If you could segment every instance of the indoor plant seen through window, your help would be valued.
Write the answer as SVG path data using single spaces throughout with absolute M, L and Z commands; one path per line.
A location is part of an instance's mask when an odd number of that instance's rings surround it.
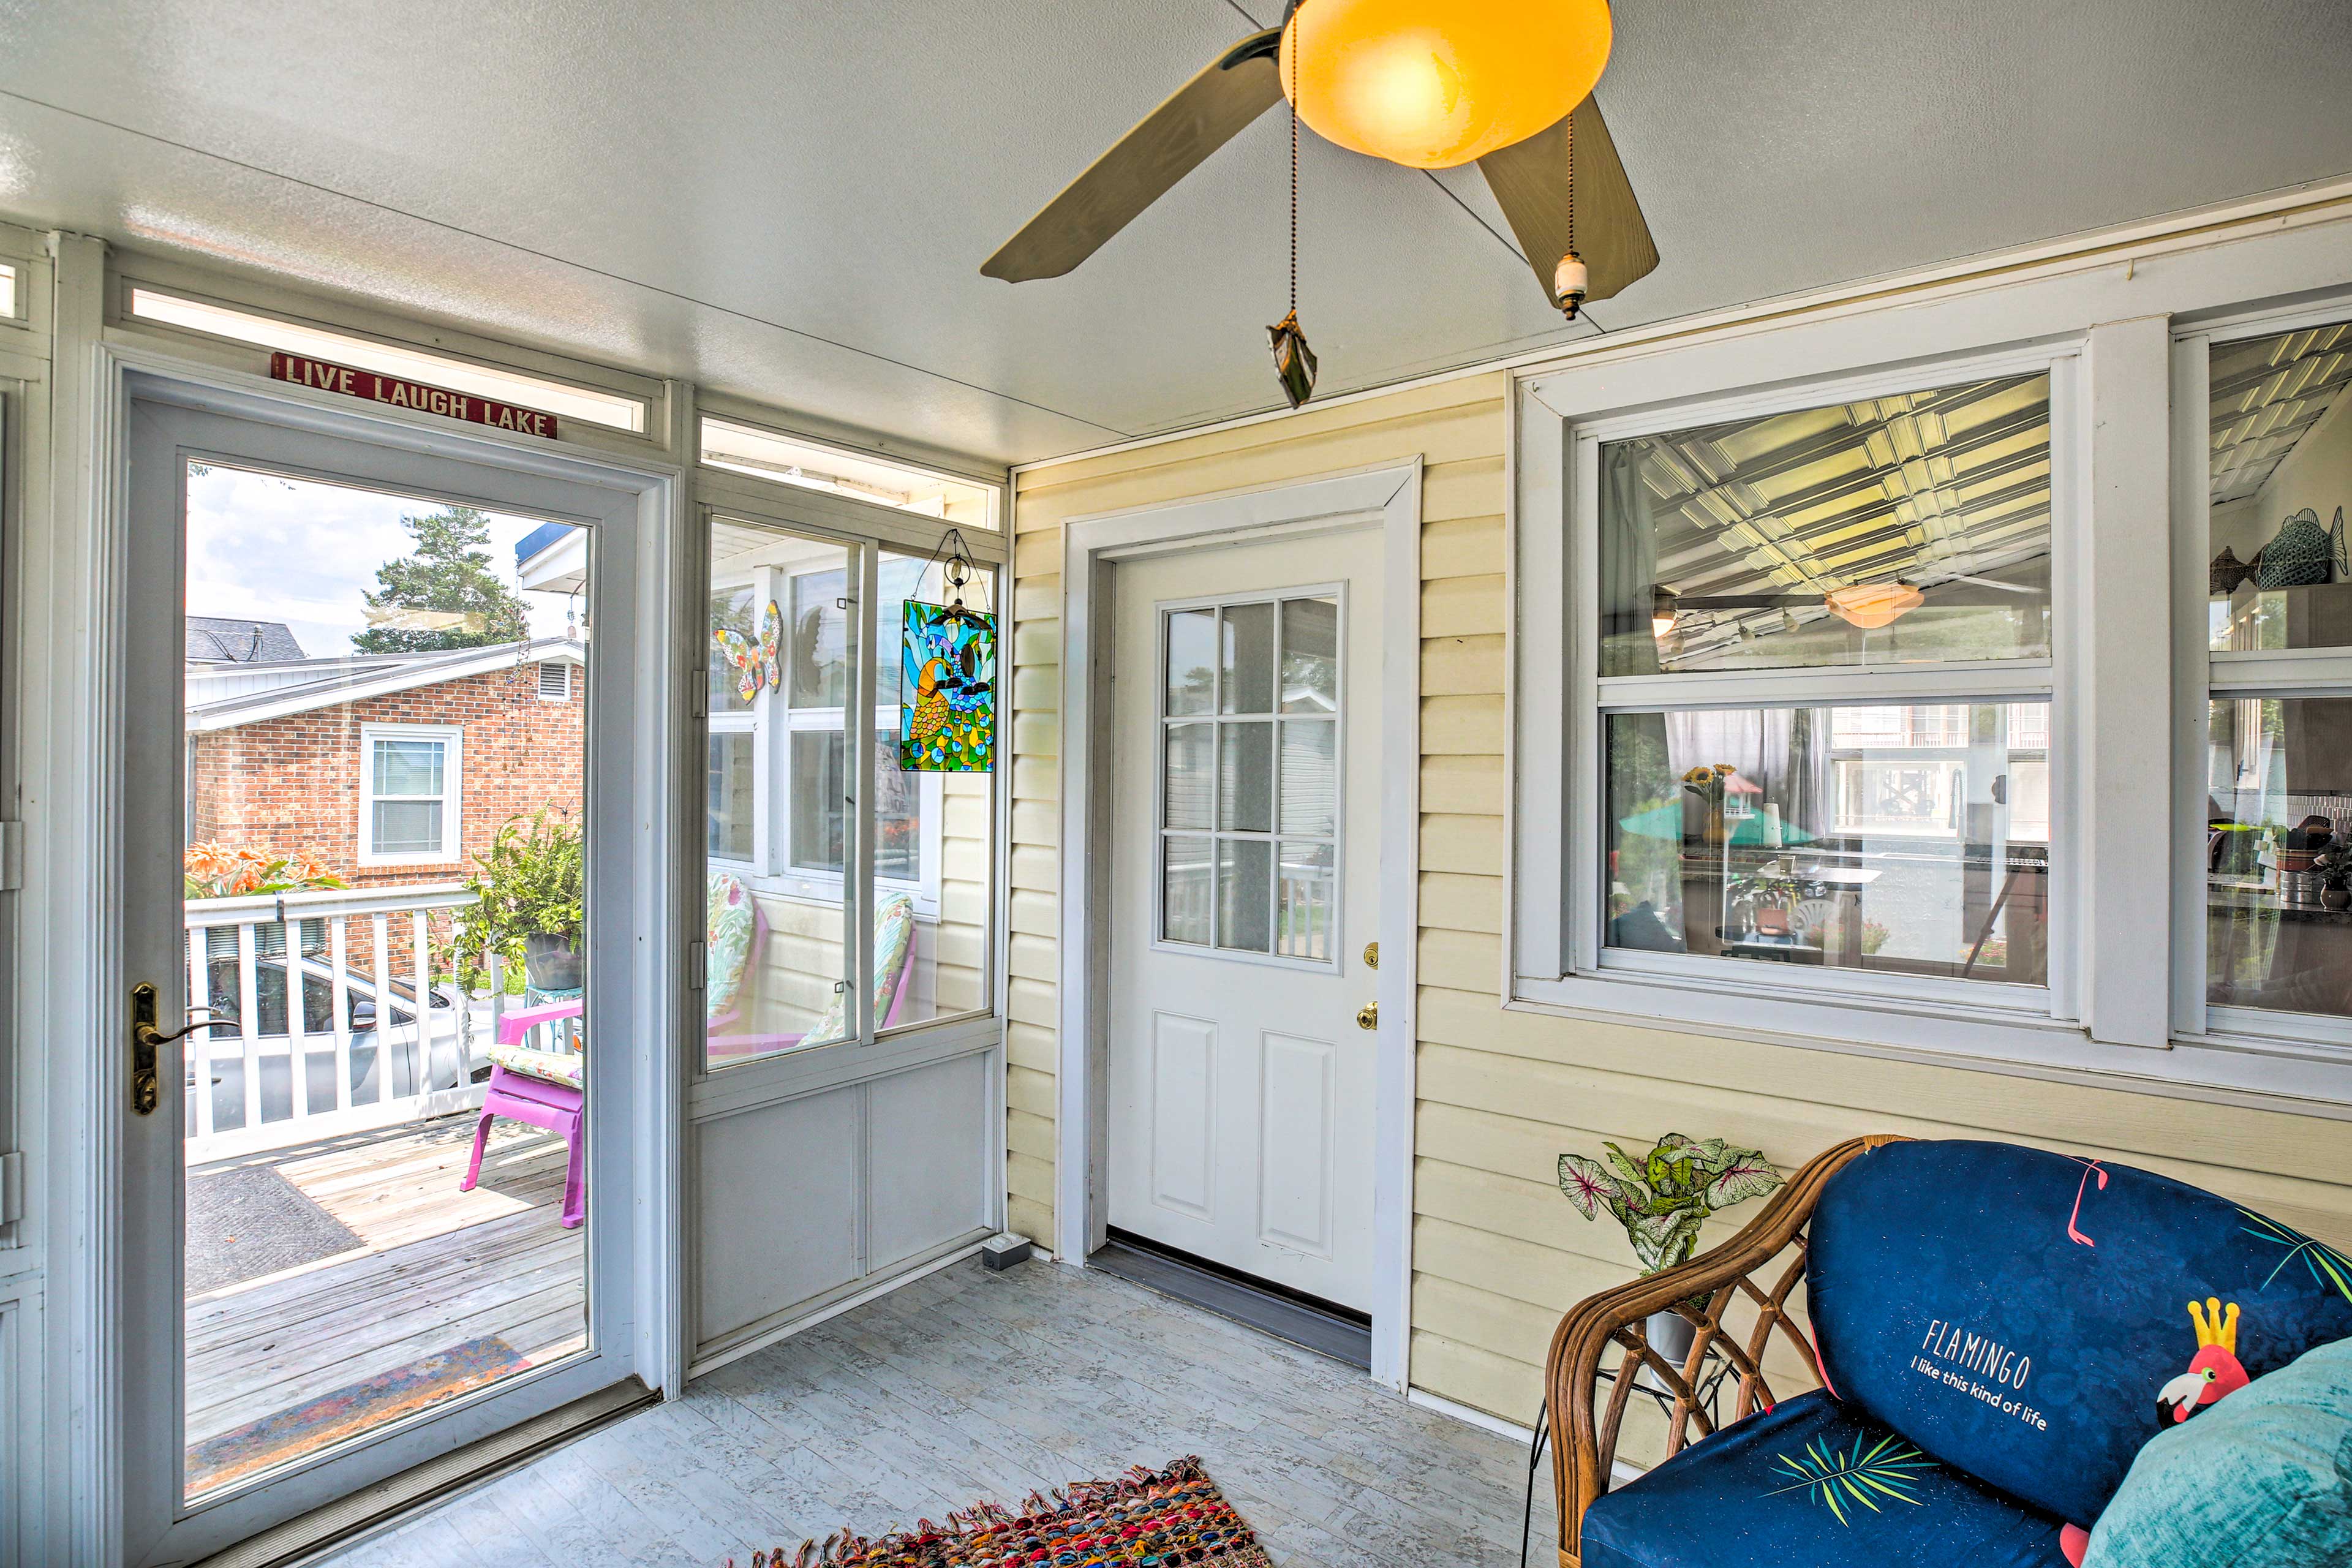
M 581 827 L 554 808 L 543 806 L 529 816 L 513 816 L 501 826 L 486 853 L 476 858 L 477 870 L 466 886 L 478 901 L 456 910 L 448 958 L 457 984 L 470 994 L 484 978 L 488 956 L 494 952 L 510 968 L 523 968 L 532 990 L 542 993 L 578 993 L 583 984 L 579 942 L 583 921 L 583 838 Z
M 1731 1146 L 1719 1138 L 1700 1142 L 1669 1132 L 1638 1163 L 1613 1142 L 1605 1144 L 1608 1163 L 1573 1153 L 1561 1153 L 1557 1165 L 1559 1188 L 1589 1220 L 1606 1209 L 1625 1230 L 1646 1277 L 1677 1266 L 1695 1255 L 1706 1215 L 1769 1192 L 1780 1184 L 1780 1176 L 1759 1151 Z M 1676 1309 L 1651 1313 L 1643 1330 L 1649 1344 L 1669 1362 L 1680 1367 L 1691 1350 L 1695 1325 Z

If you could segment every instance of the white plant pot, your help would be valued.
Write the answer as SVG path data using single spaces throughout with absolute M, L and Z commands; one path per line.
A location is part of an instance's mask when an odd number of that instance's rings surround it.
M 1696 1326 L 1678 1312 L 1668 1310 L 1652 1313 L 1644 1320 L 1643 1333 L 1654 1354 L 1664 1359 L 1679 1372 L 1687 1358 L 1695 1340 Z M 1671 1386 L 1646 1363 L 1636 1379 L 1641 1385 L 1671 1392 Z

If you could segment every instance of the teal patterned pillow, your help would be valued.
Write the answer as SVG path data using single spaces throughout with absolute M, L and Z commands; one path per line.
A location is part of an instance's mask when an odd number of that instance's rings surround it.
M 2352 1338 L 2323 1345 L 2210 1405 L 2197 1418 L 2160 1433 L 2145 1446 L 2092 1533 L 2084 1568 L 2304 1568 L 2352 1563 Z

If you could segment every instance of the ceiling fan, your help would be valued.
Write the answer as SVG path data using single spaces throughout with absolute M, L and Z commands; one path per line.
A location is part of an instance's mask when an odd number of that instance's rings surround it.
M 1586 301 L 1608 299 L 1655 268 L 1659 256 L 1591 89 L 1608 58 L 1612 26 L 1606 0 L 1492 0 L 1472 7 L 1433 0 L 1289 0 L 1283 25 L 1243 38 L 1176 91 L 1059 194 L 983 264 L 982 275 L 1016 282 L 1069 273 L 1241 131 L 1288 95 L 1302 122 L 1339 144 L 1413 168 L 1441 168 L 1475 161 L 1551 302 L 1572 318 Z
M 1933 580 L 1915 583 L 1899 578 L 1799 593 L 1769 592 L 1699 595 L 1677 594 L 1662 587 L 1654 592 L 1653 627 L 1663 637 L 1683 612 L 1693 611 L 1733 612 L 1774 609 L 1825 608 L 1852 626 L 1866 630 L 1882 628 L 1924 604 L 1930 591 L 1940 607 L 2002 604 L 1999 595 L 2035 595 L 2046 591 L 2035 585 L 2014 584 L 1967 574 L 1951 574 Z M 1953 584 L 1965 584 L 1977 591 L 1943 592 Z

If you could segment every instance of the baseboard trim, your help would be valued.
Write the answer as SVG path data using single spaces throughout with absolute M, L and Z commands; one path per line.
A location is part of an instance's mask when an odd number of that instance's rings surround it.
M 194 1568 L 293 1568 L 404 1524 L 411 1519 L 657 1401 L 659 1396 L 634 1376 L 611 1386 L 353 1492 L 347 1497 L 260 1532 L 199 1563 Z

